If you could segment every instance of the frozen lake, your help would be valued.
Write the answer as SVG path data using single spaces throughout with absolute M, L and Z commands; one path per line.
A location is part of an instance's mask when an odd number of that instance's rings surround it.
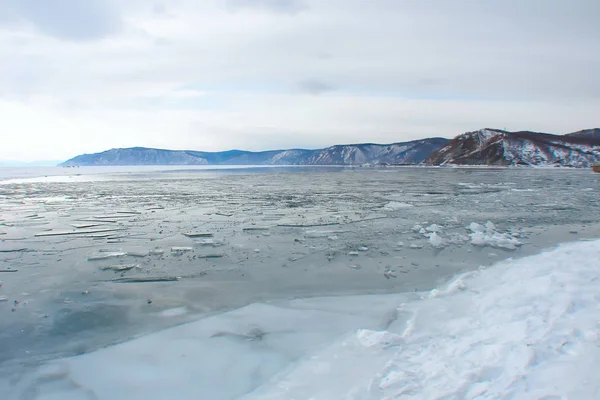
M 299 332 L 298 318 L 310 325 L 328 319 L 320 313 L 336 313 L 323 333 L 307 332 L 294 338 L 297 348 L 281 343 L 269 364 L 251 377 L 242 375 L 229 391 L 209 392 L 212 399 L 235 398 L 255 388 L 279 370 L 310 351 L 356 328 L 384 329 L 398 317 L 389 317 L 397 304 L 444 284 L 458 274 L 507 259 L 536 254 L 559 243 L 600 237 L 600 177 L 588 171 L 555 169 L 496 169 L 268 167 L 226 169 L 133 167 L 120 169 L 58 169 L 40 171 L 13 169 L 0 172 L 0 370 L 15 383 L 23 373 L 49 360 L 87 353 L 152 332 L 204 318 L 205 322 L 232 310 L 250 307 L 238 324 L 204 325 L 200 331 L 210 336 L 256 341 L 276 329 L 290 309 L 313 309 L 310 319 L 304 313 L 292 322 L 281 322 L 283 330 Z M 268 327 L 255 325 L 249 316 L 264 313 L 271 315 Z M 353 304 L 354 315 L 339 311 L 339 303 Z M 331 297 L 320 306 L 309 299 Z M 237 347 L 235 340 L 218 344 L 223 347 Z M 357 295 L 391 295 L 387 296 L 365 296 L 357 307 Z

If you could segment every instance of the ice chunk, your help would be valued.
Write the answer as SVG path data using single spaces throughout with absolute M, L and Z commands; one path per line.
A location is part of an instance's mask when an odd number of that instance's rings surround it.
M 184 247 L 176 246 L 171 248 L 171 252 L 176 253 L 181 253 L 186 252 L 193 251 L 193 248 L 191 247 Z
M 436 232 L 432 232 L 429 238 L 429 242 L 432 246 L 436 248 L 440 248 L 445 246 L 445 242 L 440 235 L 439 236 Z
M 141 268 L 139 265 L 135 264 L 129 264 L 127 265 L 116 265 L 104 266 L 99 269 L 104 270 L 106 270 L 119 271 L 117 272 L 130 270 L 136 268 Z
M 409 208 L 414 207 L 412 204 L 394 201 L 392 201 L 388 203 L 382 208 L 390 210 L 396 210 L 405 208 Z
M 485 226 L 485 228 L 481 225 L 474 222 L 469 226 L 472 232 L 470 235 L 471 240 L 471 244 L 475 246 L 489 246 L 499 248 L 503 248 L 511 250 L 515 249 L 523 244 L 520 240 L 508 233 L 502 233 L 495 231 L 495 226 L 492 222 L 488 221 Z
M 430 232 L 440 232 L 442 229 L 442 227 L 434 223 L 427 227 L 425 229 Z
M 191 238 L 203 238 L 212 237 L 214 236 L 213 233 L 207 232 L 192 232 L 190 233 L 183 233 L 184 236 Z
M 360 344 L 365 347 L 380 347 L 385 348 L 393 346 L 399 346 L 402 342 L 402 337 L 396 334 L 391 333 L 387 331 L 376 331 L 365 329 L 361 329 L 357 331 L 356 336 Z
M 108 252 L 100 252 L 100 254 L 95 254 L 87 258 L 88 261 L 106 260 L 107 259 L 125 256 L 127 253 L 120 251 L 110 251 Z
M 127 251 L 126 254 L 127 256 L 136 257 L 144 257 L 148 256 L 149 253 L 146 251 Z
M 474 233 L 478 232 L 482 232 L 484 231 L 484 227 L 481 225 L 475 222 L 473 222 L 469 225 L 469 229 Z

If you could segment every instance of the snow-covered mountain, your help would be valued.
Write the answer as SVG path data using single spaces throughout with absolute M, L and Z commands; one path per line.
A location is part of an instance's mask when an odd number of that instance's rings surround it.
M 565 135 L 556 135 L 526 131 L 512 132 L 494 129 L 483 129 L 478 131 L 468 132 L 458 136 L 426 158 L 425 163 L 435 165 L 447 165 L 451 164 L 462 165 L 514 165 L 588 167 L 600 162 L 600 129 L 589 129 Z
M 362 144 L 340 145 L 314 150 L 298 149 L 257 152 L 234 150 L 219 152 L 207 152 L 184 150 L 169 150 L 145 148 L 141 147 L 108 150 L 100 153 L 79 155 L 59 165 L 64 166 L 136 165 L 357 165 L 369 163 L 378 164 L 384 163 L 391 164 L 419 164 L 430 154 L 449 141 L 444 138 L 430 138 L 402 143 L 384 144 Z

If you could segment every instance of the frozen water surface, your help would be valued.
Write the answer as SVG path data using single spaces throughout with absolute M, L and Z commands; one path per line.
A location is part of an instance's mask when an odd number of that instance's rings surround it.
M 438 304 L 431 300 L 420 300 L 424 292 L 440 287 L 459 274 L 506 259 L 531 255 L 562 242 L 600 237 L 599 177 L 586 171 L 541 169 L 325 168 L 187 169 L 133 168 L 85 171 L 82 167 L 54 179 L 51 172 L 3 172 L 0 195 L 0 392 L 7 398 L 150 398 L 191 398 L 234 399 L 262 388 L 265 398 L 384 398 L 393 389 L 366 393 L 363 385 L 350 397 L 343 375 L 364 379 L 387 375 L 383 386 L 398 390 L 410 365 L 391 371 L 383 367 L 393 358 L 386 349 L 405 336 L 406 311 L 398 304 Z M 332 371 L 330 388 L 311 393 L 302 388 L 303 370 Z M 291 382 L 296 397 L 278 391 L 275 380 Z M 347 361 L 333 365 L 306 360 L 333 357 Z M 412 397 L 419 398 L 419 378 L 411 377 Z M 50 360 L 79 355 L 60 364 Z M 196 361 L 195 370 L 184 359 Z M 112 391 L 95 391 L 113 385 Z M 443 340 L 433 334 L 428 341 Z

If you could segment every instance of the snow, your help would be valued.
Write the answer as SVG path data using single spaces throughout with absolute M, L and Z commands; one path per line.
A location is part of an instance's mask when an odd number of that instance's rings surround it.
M 600 399 L 600 382 L 597 378 L 600 358 L 600 240 L 565 244 L 553 250 L 518 260 L 510 259 L 490 267 L 459 275 L 443 286 L 426 293 L 289 300 L 273 304 L 257 304 L 183 325 L 81 356 L 51 362 L 20 380 L 0 379 L 0 395 L 9 385 L 13 385 L 7 398 L 55 399 L 86 398 L 109 399 L 182 399 L 193 398 L 261 400 L 280 399 L 466 399 Z M 493 225 L 487 225 L 482 232 L 475 224 L 473 233 L 486 235 Z
M 595 399 L 600 397 L 600 382 L 597 378 L 597 370 L 600 365 L 600 294 L 600 241 L 564 245 L 556 250 L 516 261 L 507 261 L 492 267 L 459 276 L 443 288 L 431 292 L 422 299 L 402 304 L 398 310 L 412 315 L 407 322 L 399 321 L 377 334 L 360 330 L 325 349 L 296 366 L 293 370 L 244 399 L 315 399 L 464 399 L 548 399 L 552 398 Z M 344 386 L 339 384 L 340 375 L 349 374 Z

